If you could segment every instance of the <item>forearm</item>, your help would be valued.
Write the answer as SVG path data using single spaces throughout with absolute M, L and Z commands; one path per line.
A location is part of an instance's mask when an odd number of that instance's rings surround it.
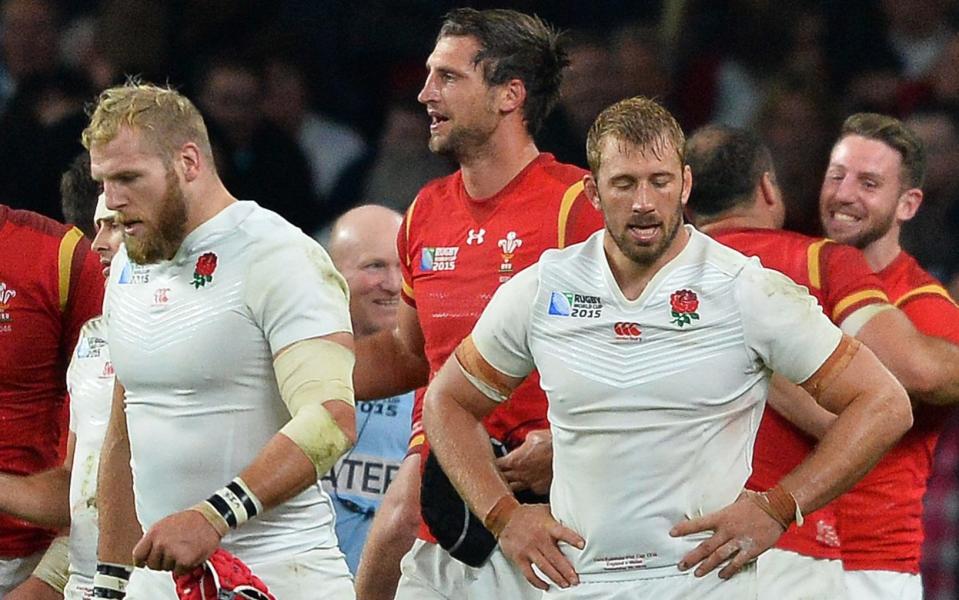
M 512 494 L 496 466 L 488 435 L 479 417 L 470 412 L 454 400 L 434 394 L 432 388 L 427 394 L 424 410 L 424 423 L 429 440 L 445 473 L 476 516 L 482 520 L 501 497 Z
M 818 401 L 839 414 L 810 456 L 780 482 L 783 488 L 791 492 L 804 513 L 817 509 L 848 489 L 866 473 L 912 424 L 911 408 L 908 397 L 903 389 L 866 348 L 862 348 L 836 384 L 839 390 L 835 395 L 828 392 L 817 394 Z
M 914 399 L 929 403 L 945 405 L 959 403 L 959 347 L 939 338 L 923 335 L 912 323 L 907 315 L 899 310 L 887 310 L 871 318 L 857 334 L 857 338 L 872 350 L 881 362 L 887 367 Z
M 378 333 L 355 340 L 355 348 L 356 362 L 353 375 L 353 381 L 356 401 L 375 400 L 404 393 L 426 385 L 429 380 L 429 366 L 424 356 L 411 352 L 402 341 L 398 330 L 385 330 Z
M 950 405 L 959 403 L 959 347 L 939 338 L 926 337 L 916 353 L 911 350 L 913 365 L 912 376 L 913 382 L 902 382 L 912 398 L 922 402 L 937 405 Z
M 70 524 L 69 497 L 70 472 L 62 466 L 47 471 L 27 476 L 0 474 L 0 511 L 40 526 L 58 529 L 66 527 Z
M 415 539 L 419 520 L 420 457 L 414 454 L 405 458 L 388 489 L 381 505 L 377 510 L 364 546 L 356 579 L 356 596 L 365 600 L 393 600 L 400 576 L 400 560 L 409 551 Z
M 98 561 L 124 565 L 133 565 L 133 549 L 142 536 L 142 530 L 136 515 L 130 459 L 130 450 L 127 432 L 122 388 L 118 383 L 111 414 L 101 453 L 99 468 L 97 493 L 99 517 Z

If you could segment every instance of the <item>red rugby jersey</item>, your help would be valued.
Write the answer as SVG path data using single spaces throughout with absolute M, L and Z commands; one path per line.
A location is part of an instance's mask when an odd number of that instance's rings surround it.
M 881 570 L 918 573 L 922 539 L 922 500 L 932 468 L 935 446 L 947 418 L 948 407 L 938 407 L 916 403 L 914 407 L 914 425 L 904 436 L 854 488 L 839 499 L 838 508 L 843 563 L 846 570 Z M 920 267 L 913 257 L 902 251 L 893 262 L 878 274 L 888 290 L 891 301 L 906 313 L 921 332 L 959 344 L 959 308 L 939 282 Z
M 425 341 L 425 353 L 434 375 L 471 330 L 496 289 L 513 275 L 536 262 L 545 250 L 580 242 L 603 226 L 602 218 L 582 192 L 584 169 L 559 163 L 551 154 L 542 153 L 497 194 L 479 202 L 468 197 L 460 171 L 425 185 L 408 210 L 398 236 L 398 248 L 403 274 L 402 299 L 417 310 Z M 513 447 L 523 442 L 528 431 L 548 427 L 545 395 L 540 388 L 538 375 L 533 374 L 483 421 L 490 435 Z M 426 446 L 421 425 L 423 395 L 418 395 L 414 408 L 411 447 Z M 434 542 L 424 525 L 420 527 L 420 536 Z
M 8 473 L 27 474 L 45 470 L 63 463 L 62 446 L 67 424 L 64 404 L 66 391 L 65 372 L 82 324 L 101 312 L 104 283 L 99 262 L 89 243 L 76 228 L 61 224 L 37 214 L 0 205 L 0 470 Z M 0 558 L 26 556 L 44 548 L 53 537 L 49 532 L 0 515 Z
M 860 251 L 822 238 L 815 238 L 788 231 L 768 229 L 731 229 L 711 233 L 716 240 L 749 256 L 757 256 L 765 267 L 779 271 L 805 287 L 819 302 L 827 316 L 837 325 L 863 306 L 888 301 L 883 285 L 871 269 Z M 764 412 L 755 443 L 752 475 L 747 483 L 748 488 L 761 491 L 771 488 L 798 465 L 814 447 L 815 440 L 798 429 L 775 411 L 767 408 Z M 776 547 L 812 557 L 840 559 L 840 552 L 835 510 L 832 504 L 806 516 L 805 525 L 801 528 L 793 524 L 777 542 Z

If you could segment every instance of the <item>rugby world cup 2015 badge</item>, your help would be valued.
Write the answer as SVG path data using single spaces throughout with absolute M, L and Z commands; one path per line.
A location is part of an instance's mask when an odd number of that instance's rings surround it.
M 421 260 L 420 267 L 423 272 L 433 271 L 452 271 L 456 268 L 456 263 L 459 247 L 423 247 L 421 254 Z
M 548 310 L 549 315 L 565 317 L 594 318 L 601 318 L 602 308 L 602 300 L 597 296 L 588 295 L 571 292 L 559 292 L 553 291 L 551 295 Z

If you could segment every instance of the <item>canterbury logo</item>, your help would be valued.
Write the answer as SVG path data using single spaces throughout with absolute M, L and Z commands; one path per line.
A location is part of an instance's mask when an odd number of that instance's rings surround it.
M 626 339 L 638 339 L 641 335 L 641 331 L 639 326 L 637 323 L 629 322 L 618 322 L 613 325 L 614 332 L 617 338 Z
M 486 231 L 482 228 L 478 231 L 471 229 L 468 232 L 467 241 L 467 245 L 473 245 L 474 243 L 478 245 L 483 243 Z

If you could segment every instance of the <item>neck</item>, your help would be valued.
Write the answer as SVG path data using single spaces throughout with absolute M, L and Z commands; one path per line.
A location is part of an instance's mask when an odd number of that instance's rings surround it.
M 494 135 L 475 155 L 460 160 L 464 184 L 469 197 L 475 200 L 484 200 L 498 193 L 538 156 L 539 152 L 532 138 L 528 135 Z
M 685 247 L 689 241 L 690 235 L 686 227 L 681 225 L 672 241 L 664 252 L 651 263 L 638 263 L 624 254 L 620 249 L 607 230 L 604 234 L 604 250 L 614 278 L 624 296 L 631 301 L 637 299 L 642 293 L 649 282 L 661 268 L 677 256 Z
M 187 220 L 186 231 L 187 235 L 204 223 L 211 219 L 231 204 L 237 201 L 228 191 L 219 178 L 214 177 L 211 181 L 203 183 L 197 182 L 194 189 L 187 192 Z
M 730 214 L 727 213 L 722 215 L 705 220 L 700 220 L 696 225 L 697 229 L 703 232 L 711 235 L 717 231 L 731 229 L 749 228 L 772 229 L 777 229 L 774 225 L 766 222 L 762 219 L 750 213 Z
M 881 271 L 891 264 L 902 251 L 899 241 L 900 225 L 896 222 L 884 236 L 873 242 L 864 248 L 863 252 L 868 263 L 874 272 Z

